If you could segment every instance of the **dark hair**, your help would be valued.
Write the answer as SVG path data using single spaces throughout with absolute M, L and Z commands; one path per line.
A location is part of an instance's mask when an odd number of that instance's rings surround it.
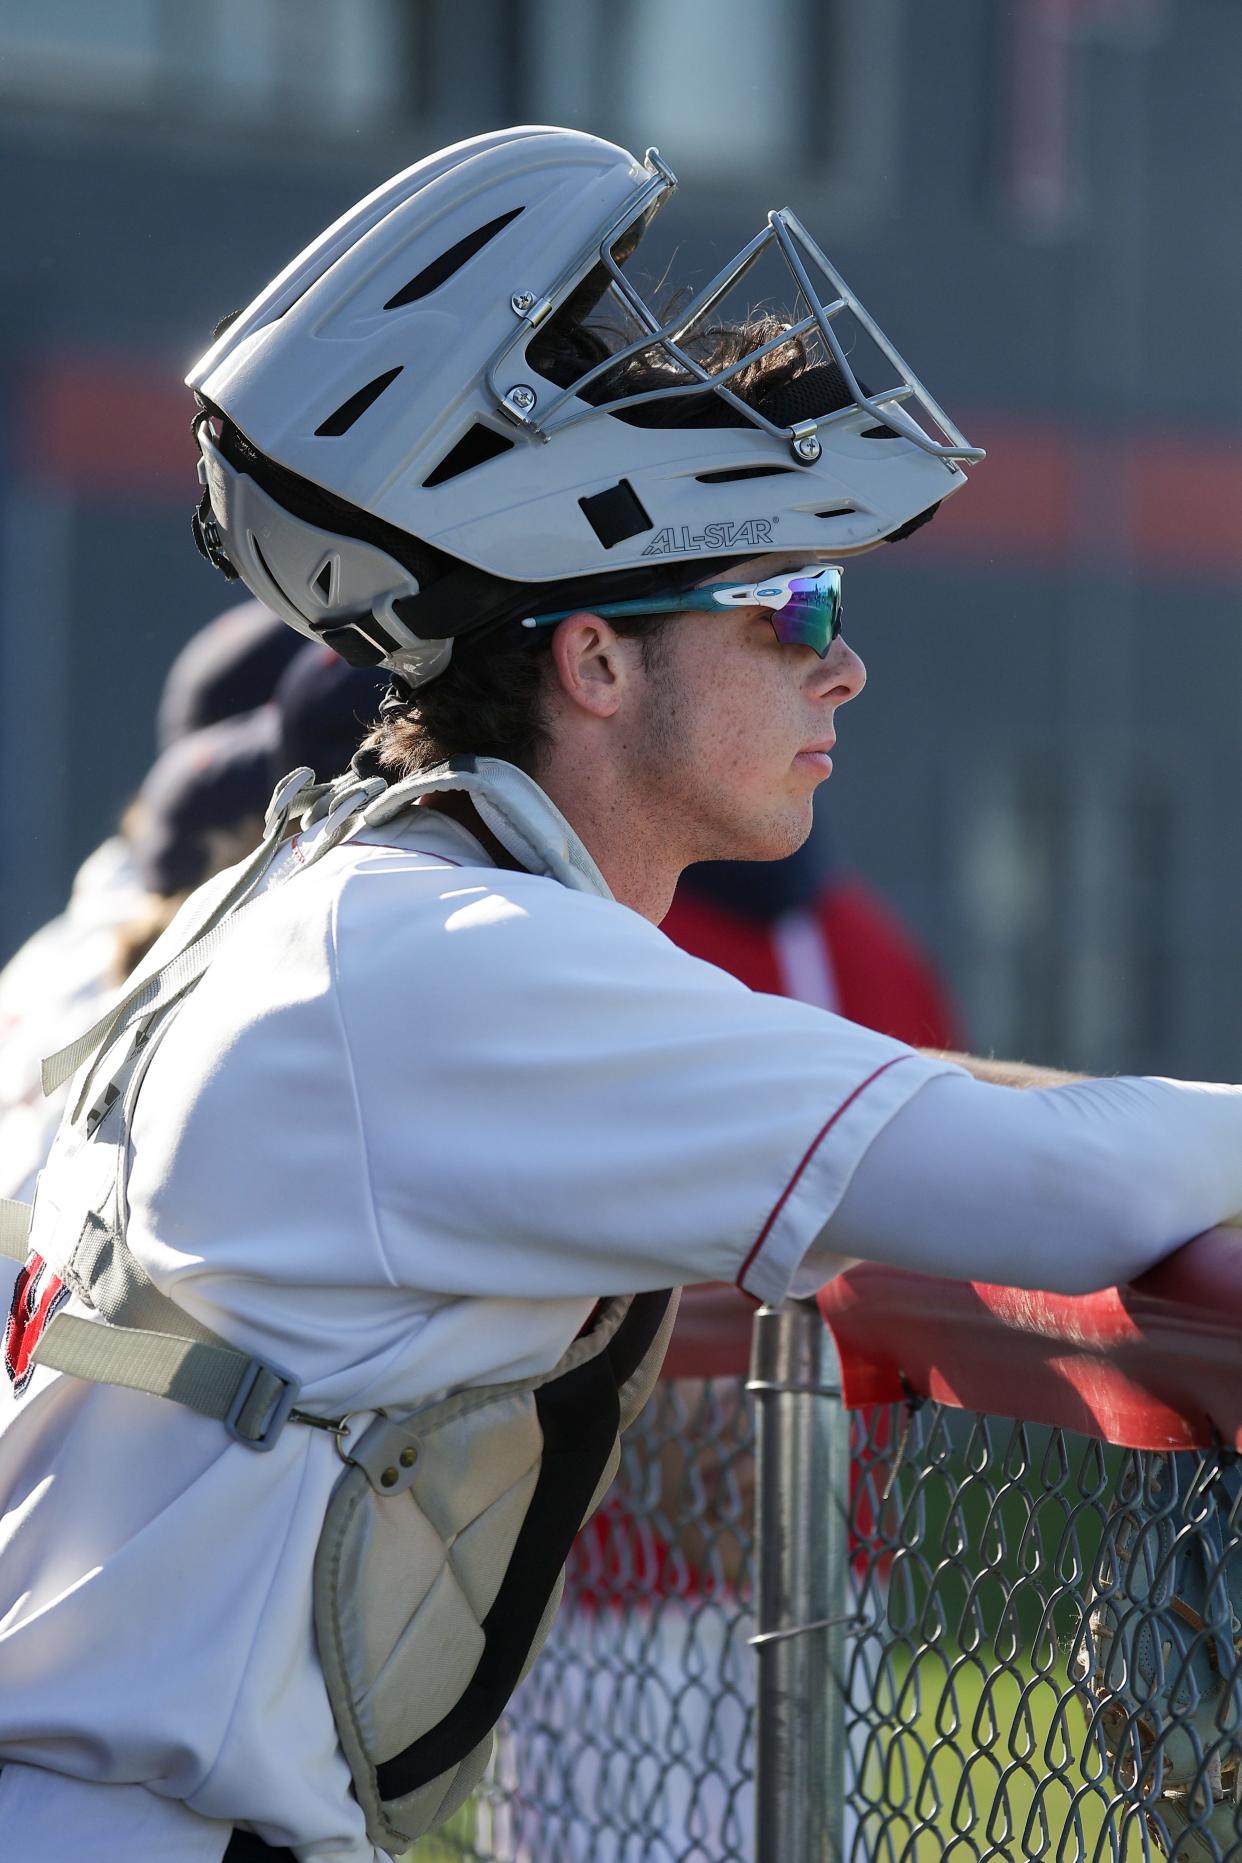
M 398 777 L 423 773 L 456 756 L 479 755 L 500 758 L 533 775 L 550 738 L 544 700 L 551 629 L 521 633 L 514 625 L 500 633 L 456 641 L 448 668 L 402 703 L 394 693 L 385 700 L 380 721 L 364 741 L 361 749 L 383 772 Z M 617 618 L 609 623 L 617 633 L 639 640 L 643 666 L 650 671 L 658 665 L 661 637 L 671 616 L 659 614 Z M 695 564 L 696 578 L 705 573 Z
M 382 771 L 397 777 L 422 773 L 453 757 L 472 754 L 501 758 L 532 774 L 549 740 L 544 700 L 550 630 L 521 630 L 512 623 L 497 631 L 457 639 L 447 669 L 401 702 L 399 681 L 385 703 L 379 724 L 363 743 L 363 754 Z M 735 424 L 743 418 L 710 391 L 694 393 L 693 382 L 664 351 L 653 351 L 630 358 L 588 386 L 585 397 L 596 402 L 685 382 L 691 392 L 672 400 L 645 403 L 620 413 L 636 425 Z M 623 332 L 584 321 L 603 286 L 589 279 L 532 341 L 526 358 L 539 373 L 565 387 L 625 344 Z M 687 338 L 683 347 L 713 373 L 778 336 L 786 326 L 774 316 L 757 316 L 744 323 L 710 327 Z M 608 576 L 607 600 L 674 592 L 698 582 L 730 559 L 702 559 Z M 731 385 L 742 398 L 755 403 L 795 380 L 811 363 L 801 338 L 793 338 L 738 375 Z M 610 624 L 617 633 L 640 640 L 644 667 L 656 666 L 668 614 L 614 618 Z M 591 579 L 548 587 L 543 600 L 531 601 L 533 611 L 591 603 Z

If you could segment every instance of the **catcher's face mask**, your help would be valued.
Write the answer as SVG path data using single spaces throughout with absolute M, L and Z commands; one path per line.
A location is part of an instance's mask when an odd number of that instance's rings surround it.
M 786 443 L 795 462 L 811 466 L 822 456 L 819 429 L 860 410 L 928 455 L 950 462 L 976 463 L 985 457 L 952 423 L 789 208 L 769 212 L 766 225 L 711 280 L 681 304 L 674 315 L 661 317 L 623 268 L 653 216 L 678 183 L 654 147 L 643 158 L 651 178 L 641 186 L 598 244 L 579 256 L 578 272 L 592 259 L 607 275 L 603 301 L 612 300 L 636 335 L 545 402 L 506 399 L 502 391 L 506 363 L 527 334 L 523 330 L 506 343 L 490 365 L 489 378 L 502 407 L 532 433 L 546 438 L 576 422 L 609 413 L 631 413 L 637 406 L 672 401 L 696 389 L 711 391 L 737 418 Z M 714 368 L 700 362 L 688 340 L 770 252 L 784 261 L 786 296 L 799 314 L 764 341 Z M 779 424 L 737 393 L 733 383 L 755 370 L 765 357 L 804 338 L 822 344 L 822 360 L 838 369 L 850 399 L 813 417 Z M 874 394 L 860 384 L 838 328 L 842 314 L 863 330 L 892 372 L 893 384 Z M 585 392 L 634 357 L 665 360 L 671 376 L 667 386 L 605 398 Z M 526 319 L 534 328 L 553 306 L 551 300 L 527 307 Z M 924 418 L 925 426 L 901 405 L 908 401 Z

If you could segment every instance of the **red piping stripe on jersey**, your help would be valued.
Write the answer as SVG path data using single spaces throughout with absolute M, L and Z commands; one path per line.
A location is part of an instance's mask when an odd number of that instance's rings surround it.
M 770 1214 L 756 1241 L 745 1260 L 735 1283 L 740 1287 L 804 1171 L 822 1142 L 835 1124 L 861 1094 L 891 1067 L 910 1057 L 903 1054 L 893 1057 L 879 1067 L 853 1090 L 846 1099 L 833 1113 L 811 1143 Z

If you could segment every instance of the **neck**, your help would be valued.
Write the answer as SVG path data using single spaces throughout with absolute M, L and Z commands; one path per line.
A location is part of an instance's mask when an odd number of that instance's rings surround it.
M 649 814 L 635 808 L 631 795 L 620 784 L 601 782 L 598 768 L 587 782 L 556 761 L 536 773 L 534 779 L 565 817 L 599 867 L 615 899 L 657 924 L 666 916 L 685 861 L 675 858 L 653 830 Z M 425 796 L 418 805 L 440 811 L 461 824 L 480 842 L 497 866 L 522 872 L 521 862 L 514 858 L 481 819 L 468 793 L 445 791 Z
M 569 822 L 601 870 L 615 898 L 657 925 L 668 912 L 685 860 L 660 832 L 649 808 L 640 806 L 632 785 L 622 782 L 614 771 L 597 764 L 589 770 L 575 766 L 574 760 L 554 754 L 536 774 L 536 780 Z

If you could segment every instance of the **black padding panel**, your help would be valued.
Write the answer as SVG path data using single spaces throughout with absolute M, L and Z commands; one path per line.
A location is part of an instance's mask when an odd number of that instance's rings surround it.
M 939 509 L 941 501 L 937 501 L 926 510 L 918 514 L 889 534 L 883 541 L 887 544 L 903 540 L 932 520 Z
M 622 479 L 614 486 L 601 493 L 579 499 L 580 506 L 600 542 L 607 548 L 653 527 L 653 522 L 627 480 Z
M 398 643 L 369 615 L 363 625 L 339 621 L 334 624 L 312 623 L 319 638 L 351 666 L 357 668 L 371 668 L 377 666 L 386 655 L 394 650 Z

